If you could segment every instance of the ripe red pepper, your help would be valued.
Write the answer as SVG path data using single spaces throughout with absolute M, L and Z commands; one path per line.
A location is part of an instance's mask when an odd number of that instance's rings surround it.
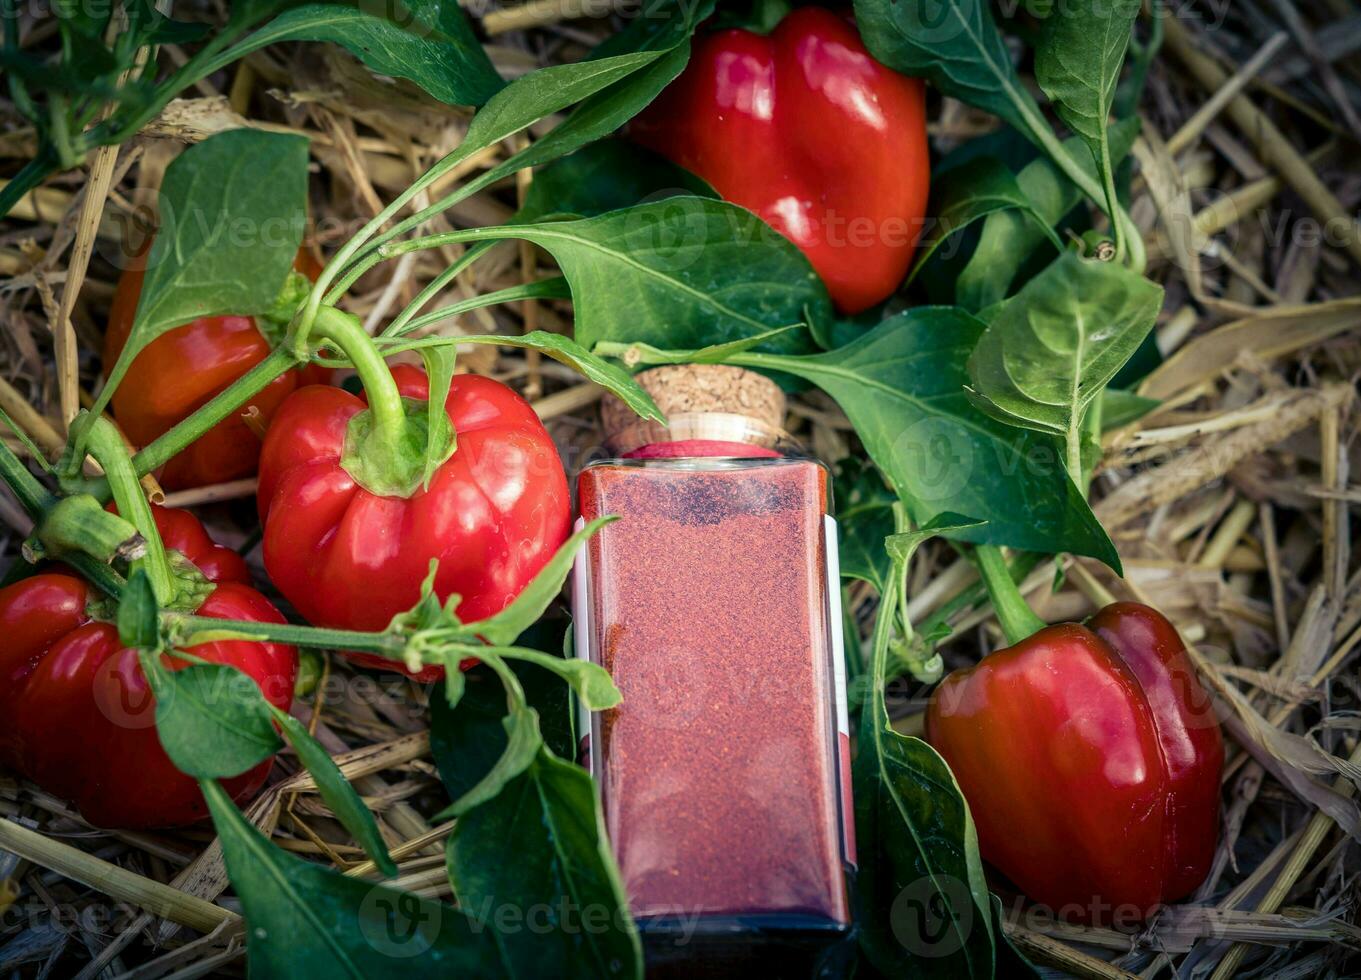
M 857 313 L 887 298 L 903 280 L 912 257 L 928 198 L 929 166 L 923 83 L 885 68 L 869 54 L 853 25 L 832 11 L 806 6 L 787 15 L 768 37 L 733 28 L 697 38 L 688 67 L 630 127 L 638 141 L 706 180 L 723 198 L 754 211 L 804 252 L 842 313 Z
M 503 609 L 552 556 L 569 535 L 570 503 L 565 473 L 552 440 L 530 405 L 510 388 L 490 378 L 469 374 L 455 376 L 444 407 L 456 433 L 456 448 L 425 487 L 406 497 L 380 495 L 362 487 L 341 463 L 349 421 L 365 408 L 365 400 L 338 388 L 314 386 L 297 391 L 281 405 L 266 436 L 259 469 L 258 503 L 264 530 L 264 563 L 273 582 L 310 624 L 334 628 L 379 630 L 417 601 L 432 558 L 440 560 L 435 589 L 442 600 L 455 593 L 462 597 L 456 611 L 464 622 L 478 621 Z M 411 365 L 397 365 L 390 371 L 403 398 L 424 400 L 429 392 L 425 373 Z M 394 670 L 393 661 L 354 653 L 355 661 Z M 422 681 L 437 679 L 443 671 L 435 666 L 415 675 Z
M 982 854 L 1032 899 L 1075 921 L 1133 923 L 1164 903 L 1184 897 L 1205 878 L 1215 851 L 1224 749 L 1217 721 L 1174 627 L 1157 610 L 1122 601 L 1105 607 L 1084 626 L 1072 623 L 1050 626 L 969 668 L 950 674 L 933 694 L 926 718 L 927 738 L 949 763 L 974 815 Z
M 271 345 L 252 316 L 203 317 L 158 336 L 137 355 L 112 398 L 113 412 L 133 445 L 146 446 L 231 384 L 270 354 Z M 251 408 L 259 412 L 257 425 L 266 426 L 284 397 L 302 385 L 327 383 L 331 372 L 314 364 L 279 376 L 251 399 L 246 406 L 218 424 L 167 463 L 160 474 L 160 483 L 172 490 L 247 477 L 255 472 L 262 439 L 244 416 Z M 145 273 L 145 251 L 136 257 L 120 278 L 109 315 L 103 355 L 106 371 L 115 363 L 130 335 Z M 322 268 L 305 248 L 295 258 L 294 269 L 314 280 Z
M 92 616 L 91 601 L 99 594 L 82 579 L 66 571 L 37 574 L 0 591 L 0 719 L 0 764 L 23 775 L 56 796 L 72 801 L 85 819 L 96 826 L 126 828 L 171 827 L 194 823 L 208 814 L 196 780 L 178 771 L 162 749 L 154 724 L 154 703 L 135 651 L 122 647 L 115 625 Z M 280 623 L 286 622 L 269 601 L 251 587 L 245 563 L 234 551 L 214 545 L 196 518 L 184 511 L 154 508 L 155 519 L 165 546 L 186 556 L 216 586 L 196 612 L 202 617 Z M 292 699 L 298 657 L 293 647 L 274 643 L 222 641 L 196 645 L 191 652 L 208 661 L 234 665 L 250 676 L 273 705 L 287 711 Z M 253 795 L 265 781 L 270 760 L 222 784 L 237 801 Z M 181 670 L 187 662 L 166 656 L 166 667 Z

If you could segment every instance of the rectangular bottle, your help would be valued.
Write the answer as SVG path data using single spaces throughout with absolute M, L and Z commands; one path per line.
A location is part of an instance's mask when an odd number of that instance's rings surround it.
M 667 451 L 593 463 L 578 476 L 578 498 L 582 520 L 616 514 L 583 551 L 573 583 L 578 652 L 607 668 L 624 696 L 622 705 L 589 719 L 587 756 L 602 791 L 607 831 L 653 964 L 702 958 L 785 957 L 794 976 L 850 927 L 845 872 L 853 857 L 835 526 L 828 515 L 828 474 L 816 460 L 779 455 L 764 447 L 733 448 L 733 440 L 669 439 Z M 702 456 L 717 445 L 752 456 Z M 668 437 L 685 421 L 673 414 Z

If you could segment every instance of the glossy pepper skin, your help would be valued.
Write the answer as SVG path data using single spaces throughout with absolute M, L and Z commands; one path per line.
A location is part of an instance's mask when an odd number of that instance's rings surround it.
M 162 749 L 154 725 L 155 704 L 134 651 L 122 647 L 114 624 L 93 619 L 87 606 L 98 593 L 74 573 L 41 573 L 0 590 L 0 745 L 0 766 L 20 773 L 58 797 L 71 801 L 89 823 L 102 827 L 132 829 L 183 826 L 204 818 L 208 812 L 195 779 L 179 772 Z M 237 553 L 213 544 L 198 521 L 187 512 L 154 508 L 156 522 L 167 548 L 182 552 L 216 587 L 196 612 L 200 616 L 282 623 L 284 619 L 269 601 L 251 587 L 246 566 Z M 290 645 L 224 640 L 197 645 L 191 651 L 206 660 L 234 665 L 250 676 L 274 705 L 287 711 L 292 699 L 298 657 Z M 252 796 L 264 782 L 271 760 L 222 783 L 236 801 Z M 168 656 L 164 662 L 172 671 L 188 664 Z
M 1072 920 L 1130 925 L 1163 904 L 1184 897 L 1204 879 L 1213 857 L 1219 825 L 1219 790 L 1224 754 L 1218 723 L 1173 625 L 1149 606 L 1123 602 L 1106 606 L 1086 624 L 1053 625 L 969 668 L 950 674 L 935 690 L 926 716 L 926 736 L 948 762 L 973 812 L 983 856 L 1037 902 Z
M 510 388 L 490 378 L 467 374 L 454 377 L 445 407 L 458 439 L 453 455 L 437 469 L 426 489 L 418 489 L 408 498 L 376 495 L 361 487 L 341 465 L 347 425 L 366 403 L 340 388 L 313 386 L 296 391 L 280 408 L 267 435 L 260 462 L 258 504 L 264 530 L 264 561 L 271 580 L 312 625 L 378 631 L 417 601 L 432 558 L 440 560 L 435 589 L 442 600 L 455 593 L 462 597 L 456 611 L 464 622 L 478 621 L 503 609 L 552 556 L 569 534 L 570 502 L 565 474 L 554 444 L 530 405 Z M 423 371 L 409 365 L 391 369 L 402 397 L 425 400 L 429 388 Z M 371 666 L 396 669 L 394 661 L 355 654 L 352 659 Z M 425 682 L 443 675 L 438 667 L 424 669 L 416 677 Z
M 113 413 L 129 439 L 139 448 L 152 442 L 247 372 L 270 353 L 271 346 L 252 316 L 217 316 L 198 319 L 158 336 L 136 357 L 112 398 Z M 219 423 L 165 465 L 159 479 L 167 489 L 181 489 L 246 477 L 255 473 L 261 442 L 259 434 L 242 416 L 251 406 L 259 412 L 258 424 L 265 426 L 286 396 L 301 385 L 326 383 L 331 372 L 313 364 L 278 377 L 250 400 L 247 407 Z M 145 250 L 123 273 L 115 293 L 106 330 L 103 360 L 106 371 L 112 368 L 130 335 L 145 273 Z M 322 268 L 306 249 L 299 251 L 293 268 L 313 280 Z
M 895 73 L 872 58 L 850 21 L 824 8 L 803 7 L 787 15 L 768 37 L 733 28 L 698 37 L 688 67 L 629 128 L 635 139 L 704 179 L 725 199 L 752 210 L 800 248 L 823 279 L 839 312 L 857 313 L 886 299 L 906 277 L 928 199 L 929 169 L 923 82 Z

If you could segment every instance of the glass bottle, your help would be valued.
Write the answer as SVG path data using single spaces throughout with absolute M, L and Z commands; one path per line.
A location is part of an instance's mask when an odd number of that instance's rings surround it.
M 624 697 L 621 706 L 584 720 L 585 754 L 602 790 L 606 827 L 653 970 L 671 964 L 740 964 L 758 955 L 765 975 L 807 976 L 850 927 L 845 871 L 854 861 L 839 580 L 827 467 L 795 450 L 781 434 L 785 396 L 764 376 L 725 365 L 659 367 L 637 376 L 669 417 L 667 426 L 639 421 L 616 402 L 603 407 L 607 442 L 615 456 L 584 467 L 576 483 L 582 520 L 616 514 L 583 551 L 574 576 L 576 651 L 609 669 Z

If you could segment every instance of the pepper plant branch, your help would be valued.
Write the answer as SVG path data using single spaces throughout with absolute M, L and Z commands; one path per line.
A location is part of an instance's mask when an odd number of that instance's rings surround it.
M 1018 643 L 1047 625 L 1027 604 L 1010 572 L 998 546 L 980 544 L 975 547 L 974 554 L 983 580 L 1005 635 L 1010 644 Z
M 392 321 L 382 332 L 383 337 L 397 336 L 417 327 L 407 325 L 429 302 L 492 247 L 491 243 L 485 243 L 466 250 L 462 255 L 429 283 Z
M 175 593 L 174 576 L 149 503 L 141 488 L 138 476 L 120 434 L 111 421 L 98 416 L 88 427 L 86 450 L 102 467 L 121 516 L 132 524 L 145 540 L 145 552 L 131 564 L 146 571 L 158 604 L 170 603 Z

